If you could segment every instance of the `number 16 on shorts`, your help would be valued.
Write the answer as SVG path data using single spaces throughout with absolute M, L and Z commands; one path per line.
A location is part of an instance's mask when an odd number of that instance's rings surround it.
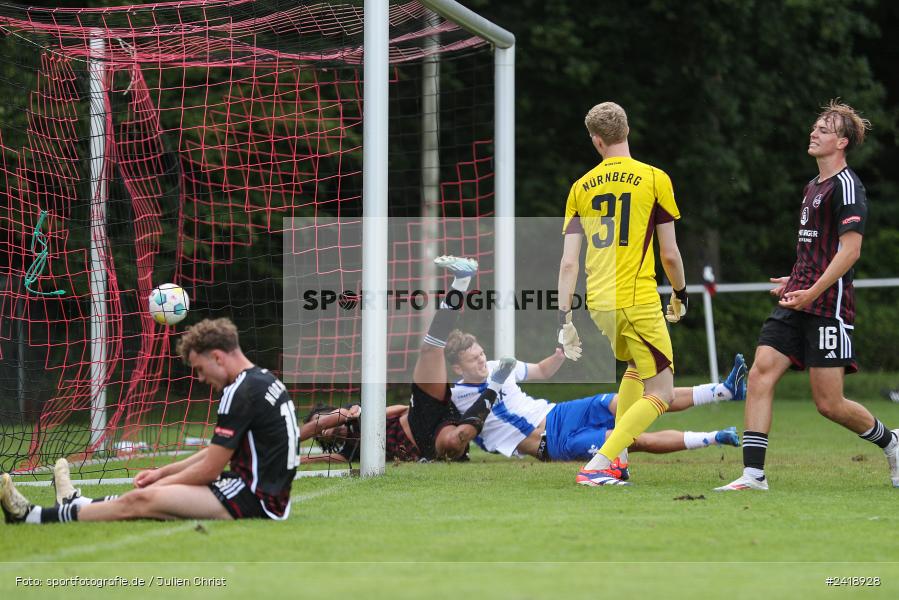
M 838 343 L 838 329 L 834 326 L 819 326 L 819 350 L 833 350 L 837 349 Z
M 849 333 L 850 327 L 843 324 L 838 321 L 836 324 L 825 324 L 817 326 L 817 353 L 819 360 L 828 361 L 844 361 L 853 359 L 851 340 Z M 820 366 L 813 361 L 810 366 Z

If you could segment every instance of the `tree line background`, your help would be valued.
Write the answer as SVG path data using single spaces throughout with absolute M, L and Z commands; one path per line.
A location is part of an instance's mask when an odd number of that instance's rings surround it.
M 670 173 L 682 216 L 677 232 L 690 283 L 700 283 L 703 265 L 712 265 L 720 282 L 757 281 L 788 273 L 795 257 L 796 225 L 802 186 L 817 173 L 815 163 L 806 153 L 808 131 L 821 105 L 837 97 L 854 106 L 874 124 L 866 144 L 848 157 L 867 188 L 870 218 L 856 278 L 899 276 L 899 175 L 896 168 L 899 112 L 899 42 L 891 35 L 899 23 L 899 4 L 883 0 L 714 0 L 686 3 L 671 0 L 589 1 L 579 0 L 520 0 L 514 3 L 485 0 L 466 0 L 462 3 L 517 35 L 516 64 L 517 216 L 559 216 L 571 182 L 599 161 L 583 127 L 583 115 L 597 102 L 613 99 L 628 110 L 633 155 Z M 895 318 L 899 291 L 890 289 L 859 292 L 856 349 L 865 368 L 899 370 L 899 355 L 892 351 L 899 333 Z M 773 303 L 765 294 L 717 296 L 715 314 L 721 363 L 735 351 L 752 352 L 758 330 Z M 684 326 L 672 328 L 681 373 L 705 373 L 706 361 L 701 306 L 697 298 Z M 108 6 L 130 3 L 116 0 L 63 2 L 36 0 L 31 6 Z M 442 87 L 467 86 L 467 72 L 447 70 Z M 269 309 L 275 323 L 278 307 L 267 302 L 253 309 L 256 318 Z M 285 6 L 292 3 L 271 1 L 258 4 Z M 6 112 L 3 120 L 22 117 Z M 265 270 L 270 264 L 249 262 Z
M 701 283 L 702 266 L 711 264 L 721 282 L 763 281 L 789 272 L 795 259 L 796 233 L 802 186 L 817 174 L 816 163 L 806 152 L 809 130 L 822 104 L 837 96 L 857 109 L 874 124 L 865 144 L 848 156 L 866 187 L 870 216 L 856 278 L 899 276 L 899 182 L 897 140 L 899 118 L 899 4 L 885 0 L 710 0 L 686 3 L 667 0 L 602 1 L 524 0 L 514 3 L 468 0 L 464 4 L 516 34 L 518 214 L 561 215 L 569 184 L 599 161 L 583 129 L 583 116 L 593 104 L 614 100 L 627 109 L 634 157 L 661 167 L 671 175 L 682 216 L 677 228 L 689 283 Z M 899 370 L 896 348 L 899 289 L 859 291 L 855 344 L 862 367 Z M 715 310 L 720 362 L 736 351 L 752 352 L 759 328 L 774 302 L 764 294 L 718 295 Z M 696 302 L 685 327 L 671 328 L 679 363 L 689 372 L 704 372 L 705 352 L 701 310 Z

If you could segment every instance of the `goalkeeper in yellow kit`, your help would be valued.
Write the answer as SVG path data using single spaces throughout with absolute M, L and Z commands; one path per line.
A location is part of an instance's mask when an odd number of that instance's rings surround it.
M 577 476 L 577 483 L 585 485 L 624 485 L 628 477 L 626 455 L 618 456 L 665 411 L 673 400 L 673 351 L 665 320 L 676 323 L 687 311 L 687 298 L 683 264 L 676 241 L 674 221 L 680 217 L 670 179 L 662 170 L 633 159 L 628 146 L 628 125 L 625 111 L 616 103 L 605 102 L 591 108 L 584 120 L 593 144 L 604 160 L 573 183 L 567 200 L 564 224 L 564 249 L 559 272 L 560 327 L 558 340 L 568 358 L 575 360 L 581 355 L 580 341 L 571 318 L 571 299 L 578 276 L 581 244 L 585 236 L 588 244 L 585 262 L 587 281 L 587 302 L 592 319 L 611 343 L 616 358 L 629 364 L 619 388 L 619 403 L 615 431 Z M 653 236 L 658 237 L 661 262 L 674 290 L 664 318 L 657 289 L 653 243 Z

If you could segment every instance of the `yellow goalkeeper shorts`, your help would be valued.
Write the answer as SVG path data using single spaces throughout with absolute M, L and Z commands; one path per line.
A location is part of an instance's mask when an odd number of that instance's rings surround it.
M 591 316 L 599 329 L 611 342 L 616 359 L 635 363 L 639 376 L 644 380 L 654 376 L 669 367 L 673 369 L 673 350 L 666 322 L 661 311 L 660 302 L 638 305 L 631 307 L 606 311 L 591 310 Z

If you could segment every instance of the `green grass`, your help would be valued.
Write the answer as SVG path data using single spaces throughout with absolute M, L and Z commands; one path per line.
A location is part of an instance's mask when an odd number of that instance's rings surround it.
M 369 479 L 303 479 L 295 482 L 293 512 L 288 522 L 203 522 L 198 531 L 197 522 L 76 524 L 48 527 L 3 527 L 0 546 L 0 589 L 19 598 L 50 594 L 48 589 L 16 587 L 15 577 L 226 577 L 228 588 L 212 588 L 66 588 L 66 597 L 178 595 L 247 597 L 260 584 L 268 597 L 338 595 L 350 597 L 449 598 L 563 598 L 600 597 L 613 592 L 625 598 L 650 593 L 669 598 L 723 596 L 730 598 L 897 597 L 899 586 L 896 533 L 899 529 L 899 491 L 890 487 L 885 461 L 880 450 L 818 416 L 811 401 L 777 401 L 768 457 L 770 493 L 715 494 L 711 489 L 740 475 L 742 454 L 735 448 L 713 448 L 667 455 L 632 454 L 633 487 L 586 489 L 573 484 L 577 464 L 545 464 L 530 460 L 510 460 L 475 452 L 471 464 L 389 465 L 384 477 Z M 703 430 L 742 424 L 742 403 L 727 403 L 664 416 L 656 427 Z M 899 405 L 869 396 L 864 403 L 887 424 L 899 425 Z M 826 577 L 881 577 L 879 587 L 832 588 L 824 585 Z M 50 488 L 22 488 L 35 502 L 53 503 Z M 84 492 L 95 495 L 125 491 L 122 486 L 98 486 Z

